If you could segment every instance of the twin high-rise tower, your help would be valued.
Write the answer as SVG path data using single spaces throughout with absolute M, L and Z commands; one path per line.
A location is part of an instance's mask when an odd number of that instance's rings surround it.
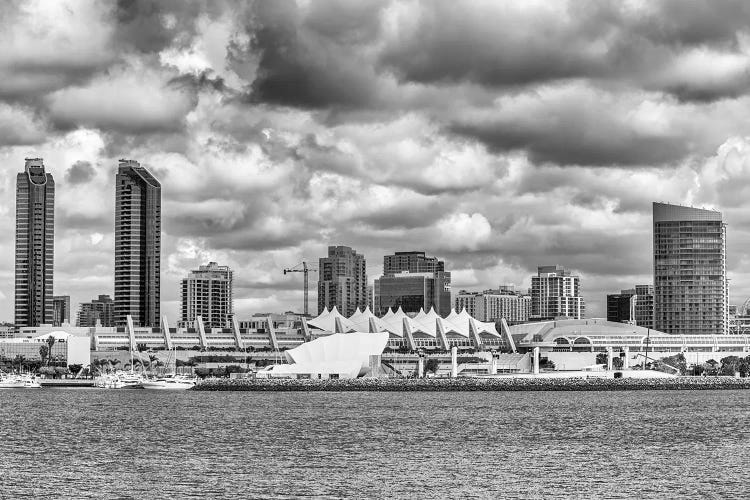
M 161 243 L 161 185 L 150 172 L 134 160 L 120 160 L 116 177 L 115 238 L 114 319 L 116 325 L 124 325 L 129 314 L 135 326 L 158 326 L 160 315 L 160 265 Z
M 53 267 L 54 245 L 54 208 L 55 184 L 52 175 L 46 172 L 41 158 L 26 158 L 24 173 L 17 173 L 16 200 L 15 287 L 15 325 L 20 326 L 37 326 L 41 324 L 53 324 Z
M 116 180 L 115 225 L 115 325 L 124 325 L 129 314 L 135 326 L 158 326 L 160 313 L 161 198 L 161 184 L 144 168 L 134 161 L 120 160 Z M 55 186 L 52 174 L 46 173 L 42 159 L 26 159 L 25 170 L 17 175 L 16 198 L 15 312 L 15 326 L 36 326 L 53 323 L 54 202 Z

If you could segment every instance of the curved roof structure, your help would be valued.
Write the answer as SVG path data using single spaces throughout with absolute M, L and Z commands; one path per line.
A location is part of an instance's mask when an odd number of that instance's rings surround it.
M 651 344 L 674 340 L 676 336 L 659 331 L 625 323 L 612 322 L 601 319 L 571 319 L 530 323 L 515 325 L 509 328 L 511 335 L 518 339 L 520 345 L 541 344 L 564 346 L 575 346 L 608 345 L 614 343 L 625 345 L 641 345 L 648 338 Z
M 344 334 L 340 333 L 318 338 L 290 350 L 283 352 L 289 364 L 281 365 L 274 365 L 271 369 L 266 371 L 269 376 L 312 375 L 334 374 L 342 378 L 355 378 L 369 373 L 370 355 L 381 355 L 387 344 L 389 336 L 387 332 L 374 333 L 358 332 L 352 332 Z
M 61 341 L 59 340 L 65 341 L 69 339 L 72 335 L 69 333 L 62 331 L 52 331 L 52 332 L 42 335 L 33 338 L 36 340 L 41 340 L 45 341 L 51 337 L 55 339 L 55 341 Z

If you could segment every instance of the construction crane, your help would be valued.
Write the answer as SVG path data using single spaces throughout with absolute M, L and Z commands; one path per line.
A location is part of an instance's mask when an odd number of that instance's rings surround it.
M 303 262 L 291 268 L 286 268 L 283 270 L 284 276 L 288 273 L 299 272 L 303 273 L 304 281 L 304 315 L 307 316 L 309 311 L 308 304 L 308 272 L 317 272 L 317 269 L 308 267 L 307 261 L 303 261 Z

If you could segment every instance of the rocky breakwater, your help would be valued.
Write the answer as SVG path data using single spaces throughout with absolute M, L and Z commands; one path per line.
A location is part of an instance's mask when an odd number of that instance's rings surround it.
M 643 379 L 631 378 L 614 379 L 592 378 L 523 378 L 504 377 L 500 378 L 424 378 L 420 379 L 372 378 L 320 380 L 306 379 L 207 379 L 199 382 L 193 389 L 199 391 L 384 391 L 398 392 L 421 391 L 610 391 L 633 390 L 706 390 L 729 389 L 750 389 L 750 378 L 712 377 L 686 377 Z

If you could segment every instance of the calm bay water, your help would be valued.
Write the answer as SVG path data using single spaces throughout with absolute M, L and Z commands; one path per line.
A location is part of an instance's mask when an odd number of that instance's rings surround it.
M 2 478 L 0 498 L 43 497 L 102 498 L 205 498 L 338 497 L 405 498 L 476 497 L 529 498 L 750 498 L 750 391 L 706 391 L 581 393 L 170 393 L 133 390 L 44 389 L 36 390 L 0 391 L 0 471 Z

